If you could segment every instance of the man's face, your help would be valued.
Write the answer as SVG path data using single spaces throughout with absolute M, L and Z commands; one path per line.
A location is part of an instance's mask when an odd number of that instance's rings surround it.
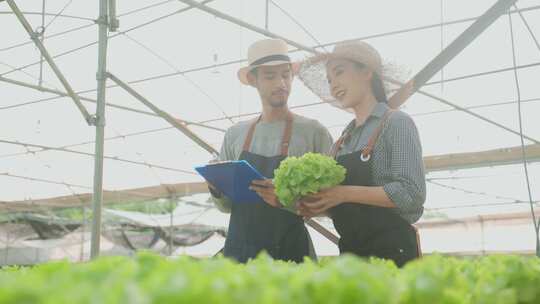
M 287 63 L 288 64 L 284 64 L 273 66 L 259 66 L 251 75 L 250 83 L 257 89 L 263 102 L 268 105 L 275 108 L 286 106 L 290 91 L 293 77 L 292 76 L 291 65 Z

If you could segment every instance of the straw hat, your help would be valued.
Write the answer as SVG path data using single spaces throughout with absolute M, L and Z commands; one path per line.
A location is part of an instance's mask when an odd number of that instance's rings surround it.
M 289 63 L 293 66 L 293 72 L 299 64 L 297 63 L 292 63 L 290 58 L 288 55 L 288 47 L 285 41 L 278 39 L 264 39 L 256 42 L 251 45 L 248 50 L 248 66 L 242 68 L 238 71 L 237 75 L 240 81 L 245 85 L 249 85 L 248 77 L 247 76 L 250 71 L 257 67 L 264 66 L 271 66 Z
M 340 102 L 333 97 L 332 98 L 330 86 L 327 79 L 326 68 L 328 61 L 334 59 L 344 59 L 363 64 L 370 70 L 378 75 L 383 81 L 387 93 L 396 89 L 395 80 L 402 77 L 398 76 L 398 69 L 393 65 L 384 63 L 379 54 L 372 46 L 363 41 L 349 41 L 336 44 L 332 52 L 328 53 L 318 54 L 303 61 L 298 68 L 298 75 L 302 82 L 314 93 L 324 101 L 343 109 Z

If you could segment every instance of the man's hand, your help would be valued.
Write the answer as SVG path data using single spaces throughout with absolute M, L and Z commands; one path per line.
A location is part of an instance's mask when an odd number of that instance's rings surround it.
M 282 208 L 283 206 L 279 201 L 275 193 L 275 189 L 273 183 L 269 178 L 264 180 L 254 180 L 249 189 L 254 191 L 268 204 L 274 207 L 278 208 Z

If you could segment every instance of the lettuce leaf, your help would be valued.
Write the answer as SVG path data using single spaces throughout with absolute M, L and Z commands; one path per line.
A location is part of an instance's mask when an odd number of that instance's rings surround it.
M 346 169 L 329 156 L 315 153 L 307 153 L 300 157 L 289 157 L 281 162 L 280 166 L 274 172 L 274 182 L 276 194 L 282 204 L 287 207 L 291 207 L 297 200 L 306 195 L 316 193 L 323 189 L 338 185 L 345 179 Z

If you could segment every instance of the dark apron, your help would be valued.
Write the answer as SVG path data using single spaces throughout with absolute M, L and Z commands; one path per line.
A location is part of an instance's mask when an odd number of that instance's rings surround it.
M 231 257 L 242 263 L 246 262 L 251 258 L 255 258 L 263 249 L 274 259 L 297 262 L 302 262 L 305 256 L 309 256 L 311 241 L 302 218 L 291 212 L 283 209 L 273 207 L 266 203 L 246 203 L 242 204 L 234 203 L 232 205 L 228 233 L 224 249 L 224 256 Z M 292 114 L 288 113 L 285 130 L 282 140 L 281 155 L 270 157 L 266 157 L 249 152 L 256 124 L 260 121 L 260 118 L 252 124 L 247 135 L 242 152 L 239 159 L 248 161 L 253 166 L 263 175 L 268 178 L 273 178 L 275 169 L 279 166 L 280 162 L 287 157 L 292 130 Z
M 354 203 L 343 203 L 331 209 L 330 213 L 335 227 L 340 236 L 339 246 L 340 254 L 351 253 L 364 257 L 374 256 L 380 258 L 393 260 L 399 268 L 407 262 L 419 256 L 416 229 L 404 219 L 394 209 Z M 337 157 L 337 162 L 347 169 L 346 177 L 342 185 L 371 186 L 378 186 L 374 183 L 371 169 L 373 164 L 371 153 L 386 120 L 392 111 L 388 111 L 384 116 L 379 126 L 370 139 L 366 148 L 362 150 Z M 344 134 L 336 143 L 333 153 L 334 157 L 348 134 Z

